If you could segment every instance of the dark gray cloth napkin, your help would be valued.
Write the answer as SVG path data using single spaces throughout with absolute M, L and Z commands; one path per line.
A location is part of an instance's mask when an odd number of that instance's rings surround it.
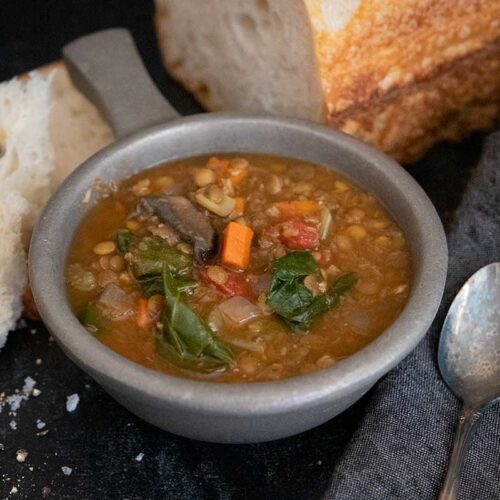
M 385 377 L 372 391 L 360 423 L 335 468 L 327 498 L 338 500 L 389 499 L 435 499 L 444 476 L 460 404 L 444 384 L 439 376 L 436 359 L 440 329 L 445 315 L 454 297 L 468 277 L 484 265 L 500 260 L 500 131 L 488 137 L 481 161 L 469 183 L 447 234 L 449 247 L 449 273 L 443 301 L 435 322 L 425 338 L 413 353 Z M 500 499 L 500 403 L 486 410 L 478 428 L 466 461 L 459 498 L 477 500 Z M 453 179 L 450 179 L 449 189 L 453 189 Z

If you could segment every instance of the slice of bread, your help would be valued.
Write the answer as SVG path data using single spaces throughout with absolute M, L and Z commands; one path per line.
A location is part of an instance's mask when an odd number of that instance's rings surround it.
M 58 63 L 41 68 L 42 74 L 49 74 L 55 66 L 56 70 L 52 84 L 52 108 L 49 119 L 50 135 L 51 144 L 54 150 L 54 169 L 51 186 L 52 190 L 60 184 L 62 180 L 78 166 L 96 152 L 113 141 L 113 135 L 110 127 L 92 103 L 79 92 L 73 85 L 63 63 Z
M 472 130 L 488 127 L 500 116 L 500 0 L 290 0 L 156 0 L 156 27 L 163 58 L 168 71 L 186 86 L 205 107 L 211 110 L 230 110 L 246 112 L 265 112 L 321 121 L 354 135 L 383 150 L 402 162 L 413 161 L 435 142 L 444 139 L 459 139 Z
M 189 2 L 178 0 L 156 0 L 156 28 L 164 61 L 171 74 L 180 80 L 206 108 L 213 110 L 226 109 L 247 112 L 263 111 L 317 121 L 324 115 L 324 100 L 322 96 L 317 62 L 314 56 L 314 43 L 306 6 L 302 0 L 196 0 Z
M 51 76 L 46 78 L 38 73 L 32 73 L 26 81 L 15 79 L 0 85 L 0 132 L 2 155 L 0 159 L 0 200 L 12 193 L 17 193 L 27 202 L 28 208 L 23 219 L 24 231 L 26 235 L 50 193 L 51 174 L 54 169 L 54 152 L 51 144 L 48 124 L 51 105 Z
M 50 195 L 65 177 L 77 166 L 90 156 L 113 140 L 111 130 L 93 105 L 73 87 L 62 63 L 56 63 L 0 85 L 0 348 L 4 344 L 8 331 L 13 329 L 22 311 L 22 296 L 27 284 L 26 253 L 32 228 L 39 214 Z
M 24 218 L 29 217 L 29 203 L 17 192 L 6 193 L 0 192 L 0 350 L 5 343 L 8 331 L 13 329 L 22 312 L 23 307 L 22 298 L 27 282 L 25 251 L 23 246 L 21 228 Z

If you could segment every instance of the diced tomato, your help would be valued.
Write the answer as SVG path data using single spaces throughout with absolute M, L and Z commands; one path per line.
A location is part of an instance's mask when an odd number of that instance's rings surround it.
M 311 221 L 307 221 L 304 217 L 297 216 L 290 219 L 282 224 L 281 235 L 281 242 L 291 249 L 304 250 L 317 248 L 319 245 L 319 236 L 317 226 L 317 224 Z
M 213 287 L 222 293 L 232 297 L 233 296 L 240 296 L 250 298 L 253 296 L 252 290 L 250 284 L 247 282 L 244 274 L 234 272 L 224 269 L 226 275 L 225 280 L 219 280 L 215 281 L 210 278 L 207 266 L 199 269 L 200 278 L 203 285 Z
M 264 241 L 279 241 L 291 250 L 311 250 L 319 247 L 319 236 L 316 222 L 306 220 L 303 216 L 295 216 L 282 223 L 266 228 L 263 232 L 261 238 Z
M 251 297 L 252 295 L 251 287 L 243 275 L 234 273 L 230 273 L 228 278 L 224 284 L 220 286 L 221 291 L 231 296 Z

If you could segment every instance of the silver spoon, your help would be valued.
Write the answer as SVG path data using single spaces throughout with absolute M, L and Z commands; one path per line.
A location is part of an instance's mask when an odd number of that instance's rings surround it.
M 456 396 L 462 400 L 463 404 L 454 441 L 447 475 L 438 500 L 449 500 L 456 499 L 461 472 L 467 450 L 470 444 L 475 426 L 486 407 L 500 401 L 500 262 L 485 266 L 474 274 L 461 289 L 453 302 L 447 315 L 442 329 L 438 354 L 438 362 L 443 379 Z

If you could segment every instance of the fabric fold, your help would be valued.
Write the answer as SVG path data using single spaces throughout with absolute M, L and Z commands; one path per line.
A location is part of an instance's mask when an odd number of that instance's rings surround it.
M 327 497 L 335 500 L 392 499 L 433 499 L 437 497 L 446 469 L 460 404 L 441 379 L 437 365 L 437 348 L 441 326 L 448 309 L 463 283 L 476 271 L 486 264 L 500 260 L 500 131 L 487 138 L 481 159 L 467 187 L 447 233 L 449 248 L 449 268 L 444 298 L 437 316 L 428 333 L 417 349 L 375 386 L 358 427 L 336 465 Z M 486 410 L 480 423 L 467 457 L 458 498 L 481 500 L 500 498 L 500 404 Z

